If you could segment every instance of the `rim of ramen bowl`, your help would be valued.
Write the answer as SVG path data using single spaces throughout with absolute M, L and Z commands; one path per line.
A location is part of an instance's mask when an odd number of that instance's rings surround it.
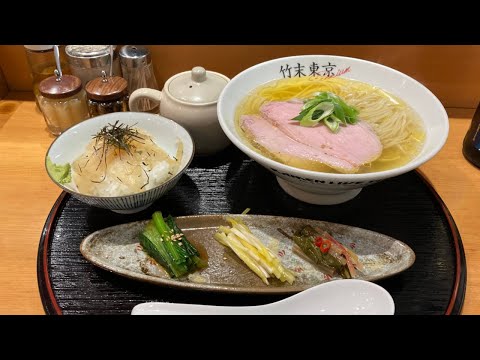
M 240 150 L 258 162 L 266 164 L 272 168 L 307 178 L 320 178 L 330 180 L 348 180 L 363 181 L 376 180 L 391 177 L 405 173 L 418 167 L 432 158 L 438 153 L 445 144 L 448 137 L 449 129 L 449 122 L 447 113 L 444 107 L 438 98 L 425 86 L 413 78 L 399 71 L 384 65 L 370 61 L 351 57 L 324 54 L 322 55 L 301 55 L 278 58 L 266 61 L 252 66 L 244 70 L 231 79 L 219 96 L 217 112 L 220 125 L 227 136 Z M 442 114 L 441 125 L 442 123 L 442 132 L 441 137 L 437 137 L 435 142 L 429 152 L 421 156 L 418 156 L 402 166 L 393 169 L 361 174 L 355 173 L 351 174 L 322 172 L 303 169 L 287 165 L 271 159 L 253 150 L 243 142 L 236 132 L 231 131 L 224 118 L 222 111 L 224 105 L 225 97 L 228 96 L 229 89 L 237 85 L 237 82 L 247 73 L 257 68 L 260 68 L 268 64 L 285 61 L 312 58 L 318 59 L 320 57 L 328 57 L 351 61 L 352 62 L 368 64 L 397 74 L 411 81 L 429 95 Z M 426 129 L 427 137 L 429 131 Z M 347 75 L 345 78 L 349 79 Z
M 53 178 L 47 168 L 47 159 L 49 156 L 51 149 L 54 145 L 63 135 L 76 130 L 81 127 L 84 122 L 95 118 L 106 117 L 111 117 L 111 114 L 106 114 L 88 119 L 71 127 L 61 134 L 52 142 L 47 151 L 45 157 L 45 168 L 48 175 L 55 184 L 65 191 L 73 195 L 77 195 L 80 197 L 91 198 L 113 199 L 111 200 L 122 198 L 132 198 L 141 195 L 147 195 L 159 188 L 171 183 L 173 183 L 179 179 L 188 167 L 192 161 L 195 153 L 195 144 L 189 132 L 184 127 L 170 119 L 164 117 L 160 115 L 140 112 L 126 112 L 123 114 L 142 114 L 142 115 L 157 117 L 178 128 L 185 133 L 186 137 L 190 142 L 192 146 L 192 150 L 189 158 L 183 167 L 173 177 L 149 190 L 126 195 L 112 196 L 102 196 L 85 194 L 66 187 Z M 186 141 L 181 140 L 183 144 Z

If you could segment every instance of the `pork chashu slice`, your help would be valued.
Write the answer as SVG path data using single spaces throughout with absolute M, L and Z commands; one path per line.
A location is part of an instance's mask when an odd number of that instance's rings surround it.
M 289 102 L 284 101 L 282 102 L 270 102 L 263 105 L 260 110 L 263 116 L 275 126 L 291 138 L 305 145 L 307 145 L 335 158 L 350 163 L 353 168 L 358 168 L 375 160 L 381 155 L 383 148 L 379 138 L 369 124 L 364 121 L 358 121 L 358 123 L 353 125 L 341 126 L 340 131 L 336 133 L 331 132 L 327 126 L 320 124 L 314 127 L 306 127 L 300 126 L 298 121 L 290 120 L 300 113 L 303 103 L 296 101 Z M 346 168 L 344 172 L 352 172 Z
M 258 115 L 242 115 L 240 121 L 240 125 L 242 129 L 253 142 L 257 148 L 268 154 L 272 158 L 283 163 L 290 164 L 294 162 L 296 167 L 318 171 L 328 171 L 331 167 L 342 173 L 353 173 L 358 171 L 358 167 L 353 166 L 350 162 L 344 160 L 330 155 L 323 151 L 301 143 L 291 138 L 265 118 Z

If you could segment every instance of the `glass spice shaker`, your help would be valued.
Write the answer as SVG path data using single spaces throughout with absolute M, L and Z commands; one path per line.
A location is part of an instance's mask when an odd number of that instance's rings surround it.
M 55 70 L 55 76 L 51 76 L 41 81 L 39 85 L 39 90 L 40 94 L 38 98 L 47 126 L 50 132 L 55 135 L 59 135 L 72 126 L 88 118 L 89 118 L 85 92 L 82 88 L 81 80 L 77 77 L 72 75 L 64 75 L 60 76 L 59 70 Z
M 91 116 L 96 116 L 108 113 L 117 112 L 124 112 L 128 111 L 128 83 L 124 78 L 117 76 L 107 76 L 105 71 L 102 71 L 102 76 L 94 79 L 88 82 L 85 88 L 88 100 L 88 109 Z
M 38 88 L 41 81 L 53 75 L 56 68 L 56 64 L 54 54 L 54 45 L 24 45 L 24 47 L 28 63 L 30 68 L 32 80 L 33 90 L 37 104 L 39 104 L 38 99 L 40 93 Z M 64 46 L 60 46 L 61 49 L 60 54 L 61 65 L 64 73 L 69 73 L 68 65 L 65 56 Z
M 125 45 L 120 49 L 119 54 L 123 77 L 127 80 L 129 93 L 130 94 L 137 89 L 144 88 L 159 89 L 158 86 L 153 69 L 150 52 L 147 47 L 135 45 Z M 159 104 L 148 99 L 141 99 L 138 104 L 139 110 L 140 111 L 155 113 L 159 113 Z

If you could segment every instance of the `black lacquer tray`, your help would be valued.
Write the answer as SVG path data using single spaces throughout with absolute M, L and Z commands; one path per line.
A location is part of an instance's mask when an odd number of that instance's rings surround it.
M 62 192 L 51 211 L 44 226 L 39 246 L 37 272 L 40 293 L 46 314 L 128 314 L 136 304 L 148 301 L 160 301 L 223 305 L 257 305 L 279 300 L 286 295 L 250 295 L 207 293 L 175 289 L 134 281 L 97 268 L 82 257 L 78 247 L 83 238 L 96 230 L 122 223 L 148 219 L 153 211 L 160 210 L 175 216 L 201 214 L 228 213 L 240 213 L 246 208 L 251 208 L 251 214 L 259 214 L 311 218 L 361 227 L 389 235 L 408 244 L 416 253 L 416 263 L 405 272 L 378 282 L 390 292 L 394 299 L 397 314 L 459 314 L 464 301 L 466 282 L 466 263 L 462 242 L 454 221 L 444 203 L 422 174 L 415 171 L 366 187 L 355 199 L 340 205 L 318 206 L 303 203 L 287 195 L 280 187 L 272 174 L 235 148 L 231 147 L 214 157 L 196 158 L 175 188 L 145 211 L 131 215 L 123 215 L 87 205 Z

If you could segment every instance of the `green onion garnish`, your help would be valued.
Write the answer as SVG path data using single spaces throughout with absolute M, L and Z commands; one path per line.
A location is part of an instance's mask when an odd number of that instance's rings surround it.
M 337 133 L 340 129 L 340 125 L 356 124 L 358 120 L 358 110 L 346 104 L 341 98 L 334 94 L 329 92 L 320 92 L 315 94 L 315 97 L 310 99 L 305 100 L 300 114 L 292 119 L 293 120 L 300 121 L 300 126 L 311 127 L 315 126 L 322 121 L 332 132 Z

